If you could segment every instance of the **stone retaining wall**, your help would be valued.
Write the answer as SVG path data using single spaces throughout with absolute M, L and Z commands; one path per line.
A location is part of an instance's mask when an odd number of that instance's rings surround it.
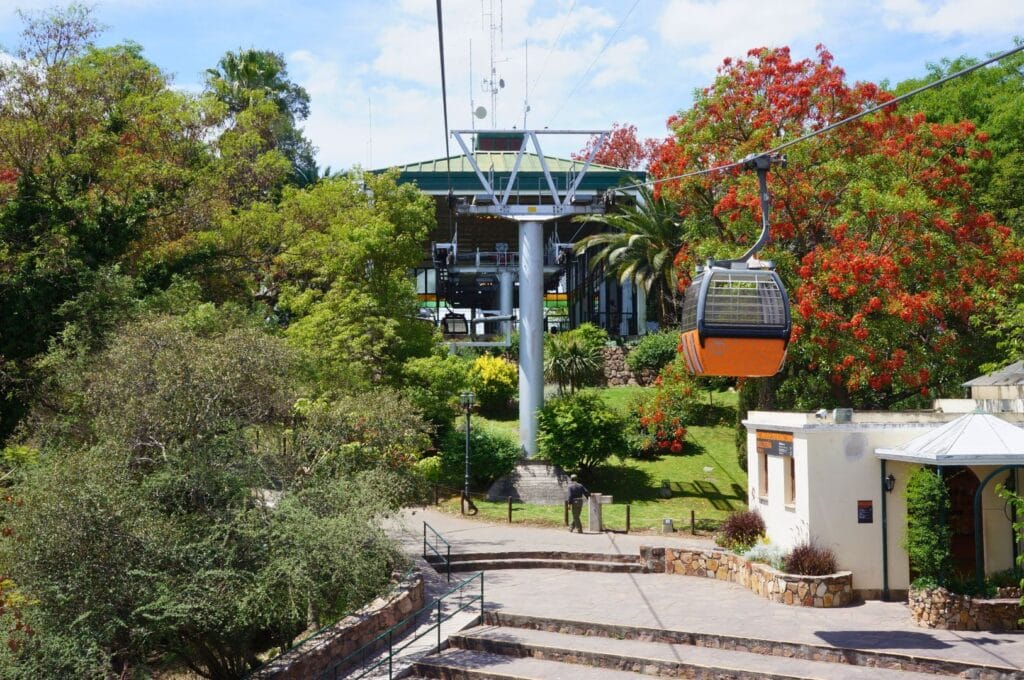
M 418 572 L 399 582 L 388 596 L 381 597 L 296 647 L 279 656 L 253 674 L 250 678 L 284 680 L 313 677 L 330 669 L 332 665 L 371 641 L 381 633 L 424 606 L 424 585 L 422 575 Z M 395 633 L 402 632 L 415 623 L 411 621 Z M 344 677 L 344 669 L 339 669 L 338 677 Z
M 765 564 L 749 562 L 741 556 L 724 550 L 708 550 L 643 547 L 641 549 L 641 559 L 650 571 L 701 577 L 734 582 L 769 600 L 789 605 L 822 608 L 844 607 L 855 602 L 852 580 L 852 572 L 845 571 L 823 576 L 804 576 L 783 573 Z
M 908 599 L 908 604 L 913 621 L 921 627 L 951 630 L 986 631 L 1020 630 L 1024 628 L 1019 620 L 1024 616 L 1019 598 L 979 599 L 953 593 L 944 588 L 911 590 Z

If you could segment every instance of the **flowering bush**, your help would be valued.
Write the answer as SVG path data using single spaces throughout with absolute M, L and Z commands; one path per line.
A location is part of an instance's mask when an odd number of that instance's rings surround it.
M 632 406 L 633 415 L 636 419 L 636 430 L 639 436 L 635 447 L 642 453 L 670 452 L 678 454 L 682 452 L 686 433 L 685 423 L 687 410 L 694 398 L 694 387 L 688 377 L 684 375 L 678 362 L 674 362 L 663 368 L 656 381 L 653 393 L 648 392 L 637 399 Z
M 485 412 L 499 412 L 505 410 L 516 393 L 518 385 L 518 370 L 516 365 L 504 358 L 485 355 L 477 358 L 473 363 L 470 373 L 469 381 L 476 394 L 481 410 Z

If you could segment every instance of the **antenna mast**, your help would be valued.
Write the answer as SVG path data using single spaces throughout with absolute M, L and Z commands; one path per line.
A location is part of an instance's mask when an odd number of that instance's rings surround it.
M 505 88 L 505 81 L 497 75 L 496 65 L 507 60 L 496 60 L 496 50 L 495 41 L 496 35 L 503 42 L 503 0 L 498 0 L 499 12 L 495 15 L 494 0 L 488 0 L 488 9 L 483 13 L 483 17 L 488 21 L 490 50 L 490 76 L 482 81 L 482 88 L 484 92 L 490 95 L 492 128 L 497 128 L 496 103 L 499 90 Z

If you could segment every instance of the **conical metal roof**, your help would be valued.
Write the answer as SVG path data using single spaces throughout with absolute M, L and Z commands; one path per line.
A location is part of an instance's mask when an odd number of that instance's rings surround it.
M 878 458 L 934 465 L 1024 465 L 1024 430 L 990 413 L 973 412 L 960 417 L 896 447 L 875 449 Z

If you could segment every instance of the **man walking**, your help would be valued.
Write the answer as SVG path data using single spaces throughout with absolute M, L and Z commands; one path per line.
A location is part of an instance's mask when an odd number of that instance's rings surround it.
M 572 513 L 572 524 L 569 531 L 577 530 L 582 534 L 582 526 L 580 516 L 584 498 L 589 498 L 590 494 L 586 487 L 579 483 L 576 474 L 570 475 L 570 483 L 568 489 L 568 501 L 571 505 Z

